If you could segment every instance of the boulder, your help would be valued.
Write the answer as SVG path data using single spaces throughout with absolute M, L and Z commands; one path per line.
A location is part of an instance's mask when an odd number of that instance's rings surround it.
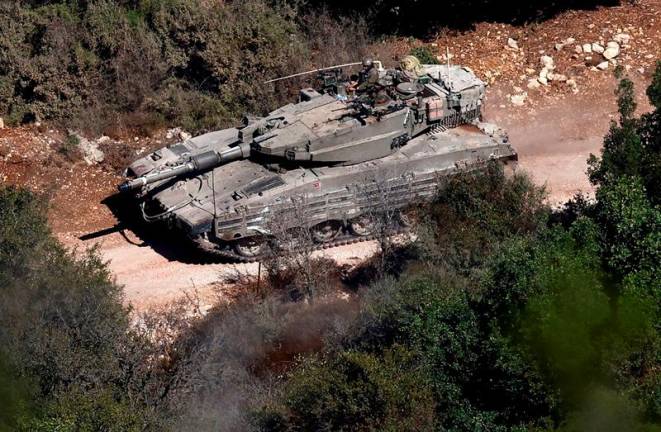
M 521 93 L 523 94 L 519 94 L 510 96 L 510 99 L 513 105 L 517 106 L 521 106 L 524 105 L 526 98 L 527 100 L 527 94 L 525 93 Z
M 83 158 L 88 165 L 93 165 L 104 161 L 106 155 L 100 150 L 97 142 L 91 141 L 79 135 L 75 135 L 78 140 L 78 146 L 83 156 Z
M 519 49 L 518 42 L 514 39 L 510 37 L 509 39 L 508 37 L 507 43 L 508 47 L 512 49 L 517 50 Z
M 604 70 L 608 69 L 609 65 L 609 62 L 607 61 L 605 61 L 600 63 L 595 67 L 599 70 Z
M 563 74 L 551 73 L 550 72 L 547 76 L 547 78 L 549 81 L 553 81 L 564 82 L 568 80 L 567 76 Z
M 536 89 L 540 87 L 540 82 L 536 79 L 530 79 L 527 84 L 527 87 L 530 89 Z
M 582 45 L 582 51 L 585 53 L 592 53 L 592 45 L 588 43 Z
M 185 131 L 181 131 L 179 134 L 180 139 L 184 141 L 188 140 L 188 139 L 192 138 L 192 134 L 189 133 Z
M 173 137 L 178 137 L 181 132 L 181 129 L 179 128 L 172 128 L 172 129 L 167 130 L 165 138 L 169 140 L 175 138 Z
M 608 60 L 610 60 L 618 56 L 620 52 L 620 48 L 618 43 L 613 41 L 609 42 L 608 42 L 607 46 L 603 53 L 603 57 L 607 59 Z
M 573 79 L 568 79 L 566 82 L 567 84 L 571 89 L 573 93 L 578 93 L 578 89 L 577 82 Z
M 618 33 L 613 37 L 613 41 L 623 45 L 627 45 L 632 37 L 628 34 L 624 33 Z
M 601 44 L 594 42 L 596 43 L 592 43 L 591 48 L 594 53 L 602 54 L 605 50 L 603 46 Z
M 549 70 L 551 70 L 555 68 L 554 63 L 554 61 L 552 57 L 547 55 L 544 55 L 540 57 L 540 62 L 543 67 Z
M 583 52 L 583 47 L 581 45 L 577 45 L 576 44 L 575 49 L 576 54 L 582 54 Z
M 0 116 L 0 129 L 3 129 L 4 127 L 4 121 Z

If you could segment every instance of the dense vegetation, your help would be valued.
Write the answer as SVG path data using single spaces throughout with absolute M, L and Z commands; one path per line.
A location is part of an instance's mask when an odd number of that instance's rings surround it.
M 617 3 L 617 0 L 575 0 L 510 2 L 506 8 L 492 0 L 450 1 L 443 3 L 443 10 L 433 1 L 380 0 L 373 2 L 333 2 L 314 0 L 250 0 L 233 2 L 196 0 L 13 0 L 0 2 L 0 115 L 9 125 L 35 121 L 55 121 L 90 132 L 120 135 L 125 131 L 149 132 L 152 128 L 172 124 L 197 132 L 232 125 L 246 113 L 262 114 L 292 96 L 289 92 L 301 83 L 294 81 L 264 86 L 264 80 L 308 68 L 357 61 L 368 52 L 368 41 L 385 35 L 434 33 L 440 27 L 462 27 L 484 19 L 526 22 L 540 19 L 567 8 Z
M 126 127 L 149 127 L 171 122 L 195 131 L 227 125 L 248 111 L 262 113 L 282 100 L 284 88 L 261 84 L 267 79 L 314 64 L 354 61 L 364 54 L 366 37 L 360 20 L 349 21 L 333 20 L 323 13 L 308 15 L 284 1 L 271 3 L 265 0 L 232 2 L 193 0 L 78 0 L 0 2 L 0 112 L 10 124 L 36 120 L 56 120 L 95 131 Z

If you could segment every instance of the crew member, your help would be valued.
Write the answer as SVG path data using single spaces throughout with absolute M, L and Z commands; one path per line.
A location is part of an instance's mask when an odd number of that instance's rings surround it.
M 352 82 L 350 86 L 348 86 L 347 90 L 355 92 L 359 94 L 373 94 L 378 90 L 379 76 L 379 72 L 371 58 L 365 58 L 362 62 L 363 69 L 360 74 L 357 82 Z

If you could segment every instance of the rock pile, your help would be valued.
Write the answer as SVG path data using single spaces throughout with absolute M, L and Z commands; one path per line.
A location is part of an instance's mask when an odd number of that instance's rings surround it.
M 628 33 L 618 33 L 611 38 L 613 39 L 604 44 L 604 40 L 575 45 L 575 58 L 578 58 L 581 54 L 585 54 L 584 58 L 586 65 L 591 66 L 593 70 L 604 70 L 608 69 L 610 65 L 617 65 L 617 58 L 620 54 L 622 49 L 627 47 L 632 38 Z
M 192 137 L 192 134 L 189 133 L 185 131 L 178 127 L 170 129 L 166 132 L 166 134 L 165 138 L 169 140 L 174 139 L 181 139 L 182 141 L 186 141 Z

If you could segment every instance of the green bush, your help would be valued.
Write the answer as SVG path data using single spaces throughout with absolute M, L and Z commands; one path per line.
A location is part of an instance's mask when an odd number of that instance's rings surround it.
M 289 382 L 285 391 L 283 407 L 264 411 L 257 415 L 262 430 L 336 430 L 359 431 L 375 430 L 390 431 L 434 431 L 434 404 L 431 392 L 423 374 L 416 370 L 412 354 L 401 348 L 396 347 L 379 357 L 368 354 L 349 352 L 343 353 L 327 362 L 309 361 L 302 365 Z
M 0 3 L 0 112 L 10 124 L 31 121 L 36 119 L 55 120 L 80 128 L 98 131 L 116 126 L 131 126 L 131 117 L 178 124 L 196 132 L 224 127 L 236 122 L 246 111 L 262 115 L 292 97 L 289 86 L 299 84 L 293 81 L 276 86 L 262 84 L 265 80 L 315 64 L 321 66 L 336 58 L 353 60 L 364 52 L 366 37 L 360 26 L 338 21 L 323 13 L 310 13 L 290 7 L 287 3 L 252 0 L 241 2 L 211 2 L 200 0 L 164 0 L 144 1 L 94 0 L 82 2 L 60 0 L 53 2 Z M 338 42 L 340 37 L 353 36 L 351 41 Z M 333 39 L 337 41 L 332 47 L 327 43 Z
M 22 393 L 26 406 L 53 407 L 35 412 L 24 430 L 98 430 L 123 425 L 140 423 L 134 430 L 148 430 L 157 423 L 146 407 L 150 392 L 144 387 L 149 381 L 145 362 L 150 352 L 148 343 L 129 326 L 129 310 L 122 305 L 122 289 L 112 282 L 106 266 L 92 250 L 80 257 L 67 251 L 52 238 L 46 224 L 45 203 L 42 198 L 23 190 L 2 186 L 0 190 L 0 289 L 2 296 L 0 303 L 0 343 L 2 347 L 3 375 L 16 383 L 18 393 L 22 382 L 30 383 L 35 391 Z M 63 421 L 64 429 L 31 426 L 52 420 Z M 105 410 L 106 414 L 99 418 L 86 429 L 73 428 L 90 422 L 95 415 Z M 76 401 L 65 401 L 76 392 Z M 95 400 L 95 407 L 85 405 Z
M 410 54 L 414 56 L 423 64 L 439 64 L 438 60 L 436 56 L 430 48 L 426 46 L 420 46 L 411 49 Z

